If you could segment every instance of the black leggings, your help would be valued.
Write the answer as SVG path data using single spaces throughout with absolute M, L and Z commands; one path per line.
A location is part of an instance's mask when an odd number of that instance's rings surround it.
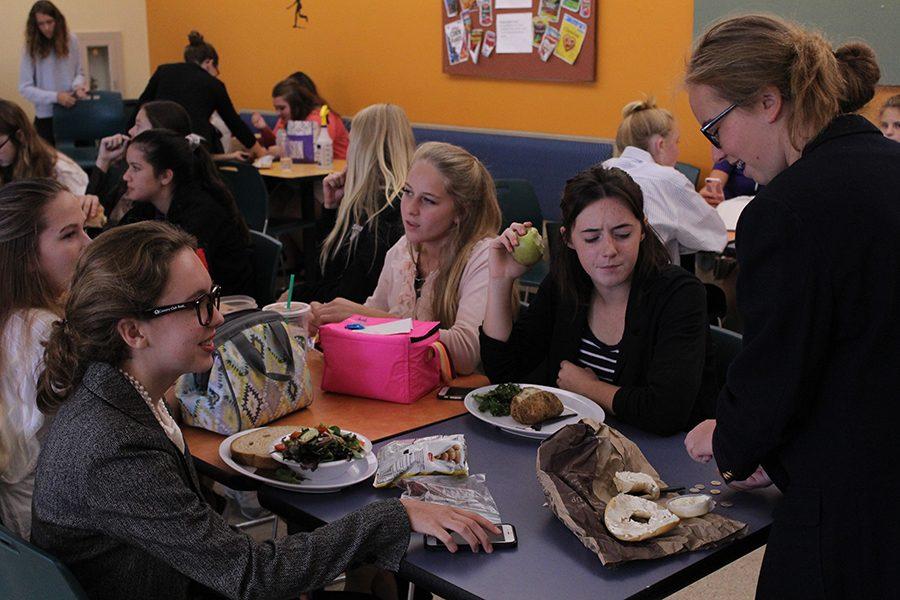
M 53 121 L 52 117 L 42 118 L 36 118 L 34 120 L 34 126 L 40 136 L 51 145 L 55 146 L 55 139 L 53 131 Z

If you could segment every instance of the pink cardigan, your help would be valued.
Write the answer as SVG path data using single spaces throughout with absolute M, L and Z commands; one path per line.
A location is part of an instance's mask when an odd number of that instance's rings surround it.
M 474 246 L 460 281 L 456 322 L 448 329 L 440 329 L 440 339 L 446 345 L 457 373 L 463 375 L 474 372 L 480 364 L 479 330 L 484 318 L 489 278 L 488 265 L 489 241 L 486 237 Z M 431 303 L 434 292 L 435 271 L 428 275 L 421 291 L 420 297 L 416 298 L 414 287 L 416 267 L 405 235 L 387 253 L 375 292 L 365 301 L 365 306 L 384 311 L 401 318 L 411 317 L 423 321 L 436 320 L 431 311 Z

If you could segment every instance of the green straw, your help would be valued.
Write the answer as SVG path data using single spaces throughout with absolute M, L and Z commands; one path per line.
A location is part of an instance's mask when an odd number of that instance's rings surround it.
M 290 276 L 288 289 L 287 296 L 286 308 L 289 310 L 291 308 L 291 304 L 294 285 L 295 279 L 295 274 L 291 274 Z

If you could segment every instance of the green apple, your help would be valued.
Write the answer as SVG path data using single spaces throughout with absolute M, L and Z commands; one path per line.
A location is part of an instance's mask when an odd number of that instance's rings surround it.
M 524 266 L 530 267 L 540 261 L 543 255 L 544 247 L 543 241 L 541 235 L 535 227 L 530 227 L 525 234 L 518 237 L 518 244 L 513 251 L 513 256 L 514 260 Z

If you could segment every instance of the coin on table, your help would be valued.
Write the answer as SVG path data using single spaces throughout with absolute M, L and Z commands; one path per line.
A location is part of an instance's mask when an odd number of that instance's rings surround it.
M 689 492 L 693 493 L 697 493 L 701 490 L 699 488 L 695 487 L 691 487 L 690 489 L 689 487 Z
M 704 484 L 700 483 L 696 484 L 693 486 L 699 490 L 701 490 L 705 489 L 706 486 Z
M 720 503 L 722 507 L 728 508 L 733 506 L 733 502 L 723 501 Z
M 722 482 L 717 480 L 713 480 L 709 483 L 714 486 L 718 486 L 722 485 Z
M 709 492 L 710 494 L 717 495 L 721 493 L 721 490 L 715 489 L 711 489 Z

